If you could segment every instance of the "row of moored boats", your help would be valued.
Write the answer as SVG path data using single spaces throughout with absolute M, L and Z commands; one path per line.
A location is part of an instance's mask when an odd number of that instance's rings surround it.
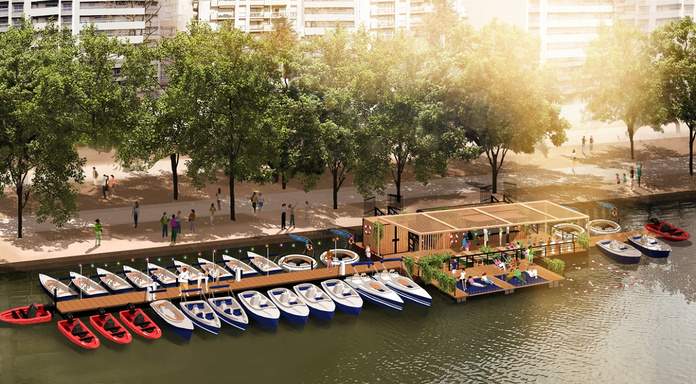
M 596 242 L 596 245 L 601 252 L 618 263 L 627 264 L 634 264 L 639 262 L 643 254 L 653 258 L 663 258 L 668 257 L 671 253 L 671 247 L 663 241 L 652 236 L 640 234 L 637 234 L 628 236 L 627 243 L 612 239 L 607 239 Z M 655 219 L 651 219 L 644 227 L 649 231 L 658 234 L 664 239 L 670 241 L 682 241 L 690 238 L 690 234 L 669 223 Z

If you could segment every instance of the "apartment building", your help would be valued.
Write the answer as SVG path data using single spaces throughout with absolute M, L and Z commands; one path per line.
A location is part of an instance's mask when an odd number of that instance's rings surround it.
M 678 20 L 687 16 L 695 18 L 694 0 L 628 0 L 618 2 L 615 6 L 615 13 L 616 17 L 630 24 L 644 32 L 649 32 L 667 23 Z
M 183 28 L 192 15 L 190 8 L 181 5 L 188 4 L 188 0 L 131 0 L 125 1 L 103 0 L 0 0 L 0 32 L 5 32 L 10 25 L 17 25 L 23 17 L 29 17 L 38 28 L 44 27 L 51 20 L 70 28 L 74 34 L 78 34 L 84 26 L 94 22 L 98 29 L 110 37 L 129 40 L 133 43 L 141 43 L 145 38 L 154 39 L 171 36 L 174 30 Z M 190 15 L 184 22 L 185 14 Z

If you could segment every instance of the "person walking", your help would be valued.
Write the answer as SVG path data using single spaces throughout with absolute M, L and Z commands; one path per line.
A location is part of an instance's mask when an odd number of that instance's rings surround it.
M 586 139 L 584 135 L 582 138 L 582 154 L 585 155 L 586 141 Z
M 304 217 L 306 222 L 308 222 L 309 215 L 311 207 L 308 201 L 305 201 L 304 212 Z
M 264 198 L 261 192 L 259 192 L 257 199 L 257 204 L 258 212 L 261 212 L 264 202 Z
M 210 215 L 210 223 L 211 227 L 214 227 L 214 222 L 216 209 L 214 203 L 211 203 L 211 205 L 209 209 Z
M 184 269 L 178 274 L 179 292 L 180 292 L 179 296 L 182 296 L 182 291 L 188 290 L 188 285 L 190 276 L 189 272 L 185 269 Z
M 571 159 L 572 165 L 572 171 L 575 172 L 574 169 L 575 164 L 576 160 L 576 152 L 574 148 L 572 151 Z
M 218 188 L 218 190 L 216 194 L 216 198 L 217 202 L 218 210 L 221 210 L 221 198 L 222 196 L 221 192 L 221 188 Z
M 616 173 L 616 184 L 621 184 L 621 181 L 619 173 Z
M 115 195 L 115 185 L 116 183 L 114 175 L 111 175 L 111 177 L 108 183 L 108 190 L 111 197 L 114 197 Z
M 97 219 L 96 218 L 94 227 L 95 233 L 95 247 L 97 247 L 101 245 L 102 230 L 102 224 L 101 224 L 99 219 Z
M 103 198 L 107 200 L 108 183 L 109 180 L 108 175 L 104 174 L 103 177 L 102 182 L 102 186 Z
M 99 177 L 98 170 L 97 172 L 96 167 L 93 167 L 92 173 L 93 177 L 94 186 L 96 187 L 97 186 L 97 182 Z
M 281 219 L 281 230 L 285 230 L 286 228 L 286 205 L 284 202 L 281 207 L 282 208 Z
M 255 191 L 254 191 L 250 199 L 251 201 L 252 206 L 253 210 L 253 213 L 256 213 L 257 204 L 258 200 L 258 197 Z
M 591 134 L 589 141 L 589 148 L 591 154 L 593 152 L 593 148 L 594 140 L 592 135 Z
M 190 233 L 194 233 L 195 229 L 195 220 L 196 216 L 195 211 L 196 210 L 192 209 L 190 215 L 189 213 L 188 219 L 190 226 Z
M 176 215 L 176 219 L 178 234 L 181 234 L 181 212 L 182 211 L 178 210 Z
M 163 216 L 161 217 L 160 222 L 162 226 L 162 237 L 164 238 L 168 237 L 168 222 L 167 213 L 165 212 L 163 212 Z
M 366 245 L 365 252 L 366 259 L 367 261 L 371 261 L 371 254 L 372 254 L 370 244 Z
M 630 170 L 630 189 L 633 190 L 634 190 L 634 169 L 631 165 Z
M 177 236 L 178 232 L 178 226 L 177 219 L 175 214 L 172 214 L 170 221 L 171 231 L 171 243 L 175 243 L 176 241 Z
M 295 228 L 295 217 L 294 210 L 297 204 L 297 203 L 294 205 L 290 204 L 288 205 L 288 209 L 290 214 L 289 225 L 289 227 Z
M 134 221 L 134 228 L 136 228 L 136 230 L 138 225 L 139 209 L 139 204 L 136 200 L 132 208 L 132 217 Z
M 641 180 L 643 167 L 641 162 L 637 168 L 636 171 L 636 173 L 638 185 L 639 189 L 641 186 Z

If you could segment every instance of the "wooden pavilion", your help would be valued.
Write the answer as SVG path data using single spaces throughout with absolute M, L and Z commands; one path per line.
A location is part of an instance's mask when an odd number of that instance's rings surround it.
M 524 203 L 479 205 L 471 207 L 394 215 L 363 218 L 363 245 L 369 245 L 372 251 L 384 256 L 408 252 L 462 250 L 465 238 L 474 249 L 484 244 L 484 228 L 488 233 L 488 241 L 494 245 L 527 238 L 532 235 L 551 237 L 552 227 L 557 224 L 570 223 L 579 225 L 585 228 L 589 220 L 589 216 L 567 207 L 547 201 L 524 202 Z M 383 237 L 378 245 L 373 234 L 376 223 L 383 225 Z

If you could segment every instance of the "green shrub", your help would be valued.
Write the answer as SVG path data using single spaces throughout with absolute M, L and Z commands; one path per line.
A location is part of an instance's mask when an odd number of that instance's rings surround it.
M 451 293 L 455 292 L 456 288 L 456 279 L 450 274 L 437 271 L 436 270 L 436 277 L 439 289 L 444 292 Z
M 585 231 L 578 236 L 577 241 L 578 245 L 584 249 L 589 251 L 590 245 L 590 236 Z
M 413 257 L 407 256 L 403 258 L 403 261 L 405 268 L 409 275 L 413 276 L 415 269 L 415 261 Z
M 549 270 L 560 275 L 564 274 L 565 267 L 565 263 L 563 260 L 559 259 L 553 259 L 545 257 L 541 259 L 547 264 Z
M 379 244 L 381 239 L 383 238 L 384 232 L 384 225 L 376 221 L 373 225 L 373 231 L 372 233 L 374 241 L 375 239 L 375 244 Z
M 418 262 L 420 272 L 420 276 L 423 281 L 426 285 L 431 283 L 434 277 L 434 274 L 437 270 L 428 265 L 428 260 L 426 259 L 430 256 L 423 257 Z

